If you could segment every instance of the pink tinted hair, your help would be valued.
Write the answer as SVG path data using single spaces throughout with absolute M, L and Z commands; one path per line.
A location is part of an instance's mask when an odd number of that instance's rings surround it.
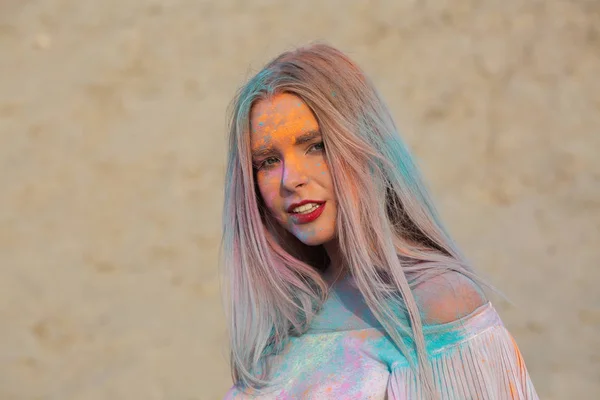
M 230 107 L 227 166 L 224 192 L 223 231 L 220 254 L 223 271 L 223 292 L 230 339 L 230 365 L 234 382 L 239 386 L 259 390 L 269 383 L 267 356 L 281 350 L 290 336 L 302 335 L 326 299 L 328 288 L 321 274 L 329 261 L 322 246 L 306 246 L 279 226 L 266 211 L 257 189 L 250 154 L 250 109 L 256 101 L 281 93 L 291 93 L 302 99 L 313 112 L 320 126 L 326 150 L 326 161 L 331 173 L 338 205 L 336 228 L 343 259 L 369 307 L 394 342 L 417 370 L 426 391 L 433 393 L 433 375 L 426 357 L 421 317 L 411 288 L 451 269 L 480 282 L 443 226 L 411 155 L 399 134 L 386 105 L 368 78 L 346 55 L 329 45 L 317 43 L 281 54 L 266 65 L 239 90 Z M 401 338 L 404 334 L 413 338 L 416 348 L 409 351 Z M 403 315 L 393 312 L 399 308 Z

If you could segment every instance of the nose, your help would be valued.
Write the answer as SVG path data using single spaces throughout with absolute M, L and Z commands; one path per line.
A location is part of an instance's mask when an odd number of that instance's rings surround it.
M 294 191 L 298 186 L 307 184 L 308 178 L 305 168 L 304 169 L 299 160 L 291 159 L 284 163 L 284 169 L 282 177 L 282 183 L 283 187 L 289 191 Z

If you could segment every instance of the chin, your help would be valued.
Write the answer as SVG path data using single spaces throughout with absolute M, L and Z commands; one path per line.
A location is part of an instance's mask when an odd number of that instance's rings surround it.
M 332 235 L 328 234 L 328 232 L 322 231 L 316 233 L 314 229 L 310 229 L 306 231 L 303 231 L 299 229 L 294 229 L 292 233 L 297 239 L 303 243 L 308 246 L 317 246 L 322 245 L 326 243 L 332 239 Z
M 326 240 L 321 240 L 317 238 L 314 238 L 304 239 L 300 237 L 297 238 L 303 243 L 308 246 L 317 246 L 322 245 L 325 241 Z

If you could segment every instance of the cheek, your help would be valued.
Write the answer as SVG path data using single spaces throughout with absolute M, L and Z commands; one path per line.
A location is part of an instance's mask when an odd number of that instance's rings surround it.
M 316 175 L 321 182 L 329 188 L 331 189 L 332 187 L 332 181 L 330 173 L 327 164 L 323 161 L 316 163 Z
M 278 198 L 278 189 L 273 178 L 262 176 L 258 178 L 258 185 L 260 193 L 265 203 L 268 208 L 272 208 L 277 206 Z

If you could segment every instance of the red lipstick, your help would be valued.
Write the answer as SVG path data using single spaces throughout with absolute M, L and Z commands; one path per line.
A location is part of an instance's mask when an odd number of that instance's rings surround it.
M 291 217 L 293 221 L 297 224 L 304 224 L 309 223 L 315 220 L 323 213 L 325 206 L 326 202 L 320 202 L 320 204 L 316 202 L 312 201 L 308 201 L 304 203 L 315 203 L 319 205 L 311 212 L 306 214 L 296 213 L 291 213 Z M 297 206 L 295 206 L 290 208 L 292 209 Z
M 307 199 L 297 203 L 293 203 L 289 206 L 287 207 L 287 211 L 288 213 L 292 213 L 293 209 L 295 209 L 295 208 L 309 203 L 313 203 L 320 204 L 324 203 L 324 201 L 320 201 Z

